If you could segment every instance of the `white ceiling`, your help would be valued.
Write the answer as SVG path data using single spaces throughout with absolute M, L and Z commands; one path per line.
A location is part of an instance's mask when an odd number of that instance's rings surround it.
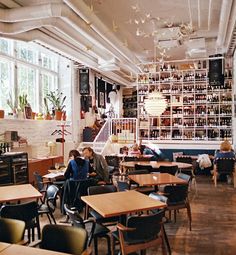
M 0 0 L 0 32 L 1 36 L 29 41 L 35 41 L 71 58 L 77 62 L 84 64 L 106 74 L 122 84 L 130 84 L 132 78 L 139 70 L 139 63 L 160 60 L 162 55 L 166 61 L 180 59 L 205 57 L 218 53 L 227 53 L 231 42 L 231 55 L 232 51 L 232 36 L 235 25 L 236 15 L 236 4 L 234 0 L 122 0 L 46 0 Z M 187 25 L 190 30 L 188 35 L 183 34 Z

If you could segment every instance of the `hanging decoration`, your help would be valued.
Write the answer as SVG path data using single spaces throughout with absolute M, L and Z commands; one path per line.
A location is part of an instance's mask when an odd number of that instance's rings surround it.
M 144 106 L 147 113 L 152 116 L 160 116 L 165 110 L 167 106 L 167 102 L 163 95 L 159 92 L 155 90 L 156 91 L 151 92 L 144 101 Z

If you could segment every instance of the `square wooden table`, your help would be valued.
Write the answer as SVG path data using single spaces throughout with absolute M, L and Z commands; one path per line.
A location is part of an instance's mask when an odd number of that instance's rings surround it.
M 147 174 L 129 175 L 128 177 L 135 182 L 141 186 L 152 186 L 177 184 L 186 184 L 188 183 L 184 180 L 170 174 L 166 173 L 150 173 L 152 174 Z
M 117 216 L 123 215 L 144 210 L 148 210 L 166 207 L 166 204 L 149 197 L 146 195 L 136 191 L 132 190 L 131 191 L 117 192 L 108 193 L 95 195 L 83 196 L 81 198 L 84 202 L 104 217 L 108 217 Z
M 11 245 L 10 243 L 0 242 L 0 253 L 2 251 Z
M 42 194 L 30 184 L 24 184 L 20 185 L 16 185 L 2 186 L 0 188 L 0 203 L 8 202 L 12 201 L 16 201 L 28 199 L 34 199 L 41 198 L 42 196 Z
M 0 251 L 0 255 L 14 255 L 12 254 L 21 255 L 65 255 L 69 253 L 67 253 L 57 252 L 49 250 L 42 249 L 29 247 L 27 246 L 13 244 L 9 244 L 4 250 Z

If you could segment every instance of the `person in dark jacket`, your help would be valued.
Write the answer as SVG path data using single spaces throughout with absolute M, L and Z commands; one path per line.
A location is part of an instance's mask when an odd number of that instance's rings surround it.
M 108 165 L 106 161 L 103 156 L 96 153 L 95 153 L 91 147 L 86 147 L 82 150 L 84 158 L 89 160 L 90 166 L 89 172 L 91 177 L 92 177 L 96 180 L 98 184 L 104 184 L 109 183 L 109 174 Z
M 89 170 L 89 163 L 87 160 L 83 159 L 80 157 L 80 153 L 76 150 L 71 150 L 69 153 L 69 163 L 64 175 L 66 179 L 77 180 L 83 180 L 87 179 L 88 174 Z

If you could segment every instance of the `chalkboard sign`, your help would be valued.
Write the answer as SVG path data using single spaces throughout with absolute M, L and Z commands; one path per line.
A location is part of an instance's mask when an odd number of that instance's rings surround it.
M 90 94 L 89 85 L 89 69 L 79 69 L 79 91 L 81 95 L 88 95 Z
M 209 60 L 209 84 L 212 86 L 219 86 L 224 84 L 224 75 L 222 69 L 222 59 L 212 59 L 214 60 Z M 218 57 L 222 55 L 218 55 L 216 56 L 211 56 L 214 57 Z

